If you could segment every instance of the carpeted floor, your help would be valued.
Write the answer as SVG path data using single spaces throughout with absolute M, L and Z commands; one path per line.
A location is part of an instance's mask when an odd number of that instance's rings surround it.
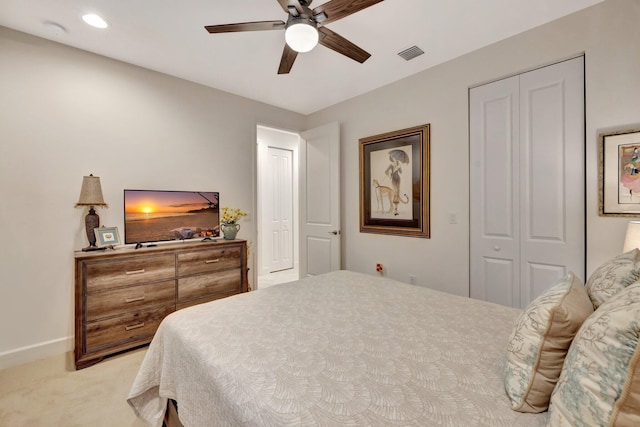
M 58 356 L 0 371 L 0 427 L 144 427 L 145 423 L 138 419 L 125 400 L 146 351 L 146 347 L 112 357 L 90 367 L 77 371 L 74 368 L 72 353 Z M 259 287 L 265 288 L 272 285 L 297 279 L 297 270 L 288 270 L 263 276 Z
M 71 353 L 54 357 L 12 368 L 0 370 L 0 426 L 17 427 L 142 427 L 146 424 L 138 419 L 125 400 L 146 351 L 145 347 L 124 354 L 109 358 L 93 366 L 77 371 L 73 368 L 73 358 Z
M 144 427 L 145 423 L 138 419 L 125 400 L 146 351 L 146 347 L 108 358 L 97 364 L 78 371 L 74 370 L 73 355 L 69 353 L 0 371 L 0 427 Z M 262 288 L 298 279 L 298 271 L 293 269 L 262 276 L 259 288 Z

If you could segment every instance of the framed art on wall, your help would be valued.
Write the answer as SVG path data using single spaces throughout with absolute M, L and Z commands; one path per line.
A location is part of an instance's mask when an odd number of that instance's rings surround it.
M 96 238 L 96 246 L 101 247 L 108 247 L 117 245 L 121 245 L 119 234 L 117 227 L 101 227 L 99 228 L 95 228 L 94 230 Z
M 419 126 L 360 139 L 360 232 L 427 238 L 430 238 L 429 215 L 429 166 L 430 124 Z
M 640 129 L 633 129 L 599 134 L 599 216 L 615 216 L 640 217 Z

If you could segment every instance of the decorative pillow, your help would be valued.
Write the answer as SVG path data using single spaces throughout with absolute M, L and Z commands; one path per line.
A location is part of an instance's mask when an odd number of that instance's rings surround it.
M 617 256 L 598 267 L 588 280 L 586 284 L 587 291 L 595 309 L 596 309 L 603 303 L 621 290 L 634 283 L 640 279 L 640 252 L 637 248 Z
M 566 358 L 560 378 L 551 398 L 549 426 L 609 426 L 613 427 L 640 426 L 640 283 L 636 283 L 623 290 L 599 307 L 591 317 L 585 321 L 575 338 Z
M 550 397 L 562 369 L 564 359 L 575 335 L 584 321 L 594 311 L 582 281 L 574 273 L 570 272 L 556 284 L 530 303 L 518 320 L 511 335 L 507 350 L 507 358 L 504 377 L 505 389 L 512 403 L 512 409 L 521 412 L 539 413 L 548 409 Z

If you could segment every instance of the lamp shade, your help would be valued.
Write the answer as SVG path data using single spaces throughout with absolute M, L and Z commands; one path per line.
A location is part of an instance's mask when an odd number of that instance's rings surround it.
M 96 177 L 91 174 L 90 176 L 84 176 L 83 178 L 80 196 L 78 201 L 74 207 L 89 206 L 108 206 L 104 201 L 99 177 Z
M 623 253 L 627 252 L 636 248 L 640 248 L 640 221 L 630 221 L 628 224 L 625 240 L 623 248 Z
M 297 20 L 289 23 L 285 31 L 285 41 L 294 51 L 302 53 L 310 51 L 317 45 L 319 38 L 318 30 L 306 20 Z

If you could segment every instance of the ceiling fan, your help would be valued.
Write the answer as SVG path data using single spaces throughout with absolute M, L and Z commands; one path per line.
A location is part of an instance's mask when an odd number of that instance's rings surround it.
M 309 7 L 313 0 L 277 0 L 285 12 L 289 15 L 286 23 L 282 21 L 264 21 L 205 26 L 209 33 L 220 33 L 250 31 L 277 30 L 285 29 L 285 45 L 278 71 L 278 74 L 289 74 L 298 53 L 310 51 L 318 43 L 350 58 L 360 63 L 365 62 L 371 55 L 356 45 L 336 33 L 325 27 L 325 25 L 369 7 L 384 0 L 331 0 L 313 9 Z

